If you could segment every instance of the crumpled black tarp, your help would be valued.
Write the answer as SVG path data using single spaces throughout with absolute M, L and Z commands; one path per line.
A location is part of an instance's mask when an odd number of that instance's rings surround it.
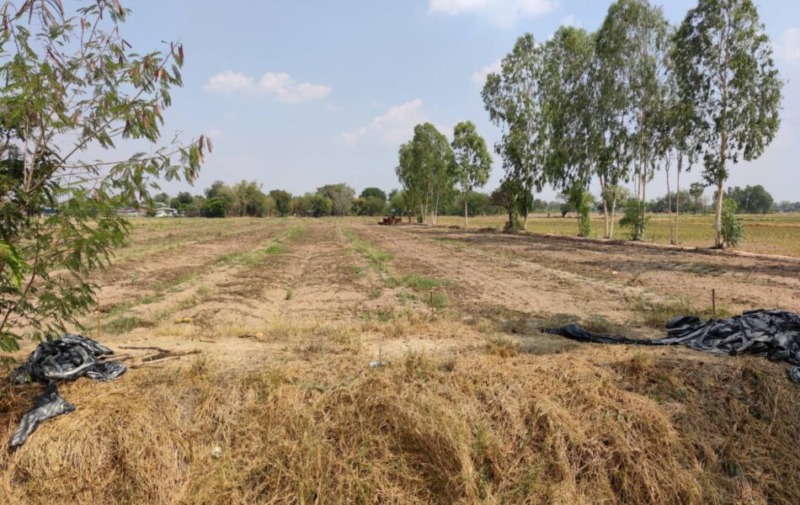
M 666 323 L 667 337 L 651 340 L 599 335 L 588 331 L 575 324 L 570 324 L 562 328 L 546 329 L 546 333 L 557 334 L 576 341 L 609 344 L 652 345 L 682 345 L 702 351 L 728 355 L 751 354 L 765 357 L 773 361 L 783 361 L 795 366 L 788 373 L 790 379 L 796 383 L 800 383 L 800 315 L 780 310 L 756 310 L 747 312 L 729 319 L 704 321 L 696 317 L 677 317 Z
M 72 380 L 84 376 L 97 380 L 112 380 L 126 371 L 126 367 L 120 363 L 100 360 L 105 356 L 112 355 L 113 351 L 91 339 L 80 335 L 66 334 L 55 340 L 42 342 L 31 355 L 25 364 L 18 368 L 12 375 L 12 381 L 18 384 L 36 381 L 48 384 L 46 391 L 35 400 L 32 409 L 23 416 L 19 426 L 12 437 L 10 444 L 12 449 L 22 445 L 30 434 L 35 430 L 39 423 L 60 415 L 74 411 L 76 407 L 64 399 L 58 392 L 55 381 L 64 380 Z

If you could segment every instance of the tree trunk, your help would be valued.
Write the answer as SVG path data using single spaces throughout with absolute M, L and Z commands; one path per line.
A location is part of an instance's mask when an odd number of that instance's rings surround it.
M 715 247 L 723 250 L 725 244 L 723 239 L 722 232 L 721 214 L 723 199 L 723 188 L 724 180 L 721 173 L 717 177 L 717 193 L 715 223 L 716 238 Z
M 665 165 L 666 182 L 667 190 L 667 200 L 668 212 L 669 232 L 670 236 L 669 239 L 671 244 L 674 244 L 674 232 L 672 210 L 672 201 L 670 184 L 669 173 L 670 169 L 670 165 L 669 158 L 667 157 Z
M 613 240 L 613 236 L 615 220 L 615 215 L 617 199 L 615 194 L 613 199 L 612 200 L 611 216 L 610 225 L 609 240 Z
M 610 227 L 608 206 L 606 198 L 606 182 L 604 176 L 600 176 L 598 177 L 601 189 L 601 199 L 603 203 L 603 210 L 605 227 L 605 231 L 604 238 L 609 238 L 610 231 Z
M 464 200 L 464 228 L 466 229 L 468 225 L 468 199 L 466 194 L 465 193 Z
M 679 151 L 678 155 L 677 170 L 676 193 L 676 207 L 674 233 L 675 240 L 674 244 L 678 244 L 679 241 L 678 236 L 678 226 L 680 211 L 680 176 L 682 169 L 683 157 L 683 153 Z

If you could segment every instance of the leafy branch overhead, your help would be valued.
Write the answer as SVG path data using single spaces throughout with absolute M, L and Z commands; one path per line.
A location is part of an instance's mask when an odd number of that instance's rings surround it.
M 60 0 L 28 0 L 17 6 L 7 1 L 0 8 L 0 77 L 5 85 L 0 95 L 0 164 L 0 252 L 0 349 L 14 349 L 22 332 L 47 333 L 62 329 L 94 303 L 93 285 L 87 280 L 90 270 L 109 264 L 113 247 L 122 243 L 129 229 L 125 220 L 116 216 L 116 208 L 148 200 L 159 179 L 195 181 L 205 156 L 214 148 L 205 136 L 183 146 L 176 140 L 165 146 L 148 147 L 160 141 L 164 110 L 171 105 L 171 89 L 182 85 L 181 72 L 185 57 L 182 44 L 169 43 L 164 50 L 138 54 L 122 36 L 121 26 L 130 12 L 117 0 L 96 0 L 68 14 Z M 125 159 L 110 161 L 88 160 L 103 151 L 113 154 L 122 141 L 148 148 Z

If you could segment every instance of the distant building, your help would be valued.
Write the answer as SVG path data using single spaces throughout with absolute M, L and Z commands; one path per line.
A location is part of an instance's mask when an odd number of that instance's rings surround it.
M 125 217 L 129 218 L 136 217 L 146 217 L 146 212 L 143 208 L 127 207 L 118 210 L 117 215 L 121 217 Z
M 154 217 L 179 217 L 179 211 L 173 208 L 166 207 L 163 207 L 155 209 L 155 213 Z

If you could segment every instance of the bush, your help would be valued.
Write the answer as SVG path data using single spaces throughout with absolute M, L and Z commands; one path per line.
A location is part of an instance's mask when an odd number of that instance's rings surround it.
M 650 218 L 647 214 L 647 203 L 641 201 L 637 198 L 629 198 L 625 204 L 624 215 L 620 222 L 620 226 L 626 228 L 630 228 L 630 232 L 629 236 L 631 240 L 638 241 L 642 240 Z
M 725 244 L 735 248 L 744 238 L 744 229 L 741 221 L 736 215 L 738 206 L 735 200 L 731 198 L 725 198 L 723 201 L 722 213 L 721 217 L 722 225 L 721 233 Z

